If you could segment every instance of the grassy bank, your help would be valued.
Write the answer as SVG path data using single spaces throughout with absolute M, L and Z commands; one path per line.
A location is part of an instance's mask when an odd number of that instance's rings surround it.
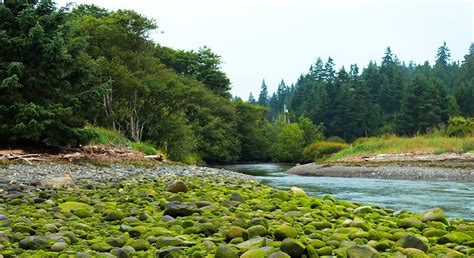
M 365 155 L 388 154 L 406 153 L 429 154 L 441 154 L 449 152 L 461 153 L 474 152 L 474 137 L 464 137 L 464 138 L 427 135 L 426 136 L 406 137 L 389 136 L 380 138 L 373 137 L 369 138 L 361 138 L 354 142 L 351 148 L 340 151 L 331 157 L 330 160 L 338 160 L 353 155 Z

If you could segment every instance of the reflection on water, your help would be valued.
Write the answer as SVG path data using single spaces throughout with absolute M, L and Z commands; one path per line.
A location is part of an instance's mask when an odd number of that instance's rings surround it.
M 448 217 L 457 217 L 474 220 L 474 183 L 468 183 L 435 181 L 431 182 L 427 181 L 387 180 L 358 178 L 314 177 L 305 177 L 288 174 L 284 172 L 292 166 L 284 164 L 237 164 L 221 166 L 223 168 L 255 176 L 261 179 L 264 183 L 276 188 L 283 189 L 287 189 L 293 186 L 297 186 L 303 189 L 310 195 L 319 196 L 327 194 L 331 195 L 337 198 L 351 201 L 378 205 L 399 210 L 404 209 L 421 213 L 428 209 L 435 207 L 439 207 L 445 210 Z

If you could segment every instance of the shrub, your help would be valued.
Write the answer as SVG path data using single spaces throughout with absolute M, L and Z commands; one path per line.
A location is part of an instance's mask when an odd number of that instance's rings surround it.
M 446 131 L 447 135 L 451 137 L 465 137 L 474 132 L 474 122 L 472 119 L 468 119 L 463 117 L 451 117 L 448 123 L 448 127 Z
M 186 156 L 183 162 L 186 164 L 190 165 L 203 164 L 205 164 L 204 163 L 199 155 L 195 154 L 190 154 Z
M 464 143 L 463 142 L 462 148 L 463 152 L 467 153 L 468 152 L 473 152 L 474 150 L 474 141 L 469 141 Z
M 131 142 L 124 136 L 120 133 L 119 132 L 100 127 L 90 126 L 86 126 L 86 129 L 89 129 L 94 135 L 88 143 L 89 144 L 102 144 L 121 145 L 129 147 L 131 146 Z
M 156 155 L 157 153 L 157 152 L 154 146 L 148 143 L 142 142 L 136 142 L 132 143 L 132 148 L 137 151 L 144 153 L 146 155 Z
M 345 144 L 346 142 L 341 138 L 337 136 L 332 136 L 328 138 L 325 140 L 328 142 L 342 143 Z
M 334 142 L 322 141 L 324 142 L 320 142 L 314 143 L 306 147 L 303 151 L 303 155 L 306 160 L 311 161 L 318 160 L 322 160 L 327 158 L 332 154 L 336 153 L 342 150 L 349 148 L 349 145 L 342 143 Z
M 434 153 L 432 154 L 439 155 L 447 153 L 447 150 L 443 149 L 438 149 L 432 152 Z

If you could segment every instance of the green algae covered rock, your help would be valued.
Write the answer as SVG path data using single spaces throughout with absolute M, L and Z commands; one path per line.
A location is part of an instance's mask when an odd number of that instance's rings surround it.
M 442 218 L 418 214 L 410 212 L 397 212 L 373 206 L 363 206 L 327 196 L 320 198 L 290 191 L 280 191 L 256 182 L 238 180 L 221 175 L 195 178 L 177 175 L 169 175 L 145 180 L 129 179 L 111 182 L 97 182 L 95 188 L 82 187 L 80 180 L 75 189 L 29 190 L 15 205 L 0 198 L 0 257 L 109 257 L 113 255 L 119 257 L 240 257 L 301 257 L 314 258 L 320 256 L 355 257 L 368 257 L 380 255 L 380 257 L 444 257 L 465 257 L 474 254 L 474 222 L 451 218 L 448 225 Z M 187 191 L 174 193 L 166 190 L 166 183 L 180 180 L 188 187 Z M 430 213 L 440 215 L 435 208 Z M 242 197 L 241 202 L 235 193 Z
M 281 251 L 285 252 L 286 253 L 292 257 L 301 257 L 305 250 L 305 245 L 304 245 L 298 240 L 291 238 L 285 238 L 281 243 L 280 247 Z
M 448 224 L 448 222 L 446 218 L 443 210 L 439 208 L 435 208 L 425 212 L 422 217 L 422 222 L 437 221 L 441 222 L 445 224 Z
M 473 239 L 474 238 L 465 233 L 461 232 L 452 232 L 445 235 L 438 240 L 438 243 L 442 244 L 451 243 L 462 244 Z
M 274 235 L 275 239 L 280 240 L 282 240 L 286 238 L 296 238 L 298 233 L 297 230 L 289 226 L 283 225 L 278 227 L 277 227 L 274 232 Z
M 367 245 L 357 245 L 349 247 L 347 250 L 346 250 L 348 258 L 365 258 L 376 257 L 378 253 L 375 249 Z
M 290 189 L 295 197 L 307 197 L 307 195 L 303 189 L 297 187 L 293 187 Z
M 266 257 L 266 253 L 263 251 L 259 249 L 252 249 L 247 251 L 240 256 L 240 258 L 264 258 Z
M 232 248 L 226 245 L 219 245 L 217 249 L 216 250 L 215 254 L 215 258 L 238 258 L 238 256 L 232 249 Z
M 423 251 L 424 252 L 428 251 L 428 247 L 424 241 L 417 237 L 409 234 L 405 235 L 396 243 L 401 247 L 406 248 L 415 248 Z
M 110 245 L 104 242 L 97 242 L 99 243 L 95 243 L 90 246 L 91 249 L 96 251 L 103 252 L 107 252 L 113 249 L 114 248 Z
M 248 239 L 249 235 L 248 231 L 240 227 L 234 226 L 232 226 L 228 229 L 226 237 L 227 241 L 231 241 L 232 239 L 240 237 L 244 239 Z M 262 225 L 261 227 L 263 227 Z
M 166 191 L 173 193 L 178 193 L 182 192 L 186 193 L 188 191 L 188 187 L 187 186 L 184 182 L 180 180 L 177 180 L 171 183 L 166 186 Z
M 275 252 L 271 254 L 267 257 L 270 258 L 291 258 L 291 256 L 283 252 Z

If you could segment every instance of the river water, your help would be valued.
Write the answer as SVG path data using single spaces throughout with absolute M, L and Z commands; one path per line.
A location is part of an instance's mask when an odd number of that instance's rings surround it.
M 328 194 L 340 199 L 357 202 L 376 205 L 399 210 L 403 209 L 421 213 L 433 207 L 439 207 L 443 209 L 448 217 L 457 218 L 464 218 L 470 220 L 474 220 L 474 183 L 435 181 L 382 180 L 378 179 L 354 178 L 320 177 L 306 177 L 289 174 L 285 172 L 292 166 L 284 164 L 269 164 L 239 164 L 220 166 L 221 167 L 230 170 L 255 176 L 260 179 L 266 184 L 279 189 L 288 189 L 293 186 L 299 187 L 305 190 L 309 195 L 318 196 L 322 196 Z

